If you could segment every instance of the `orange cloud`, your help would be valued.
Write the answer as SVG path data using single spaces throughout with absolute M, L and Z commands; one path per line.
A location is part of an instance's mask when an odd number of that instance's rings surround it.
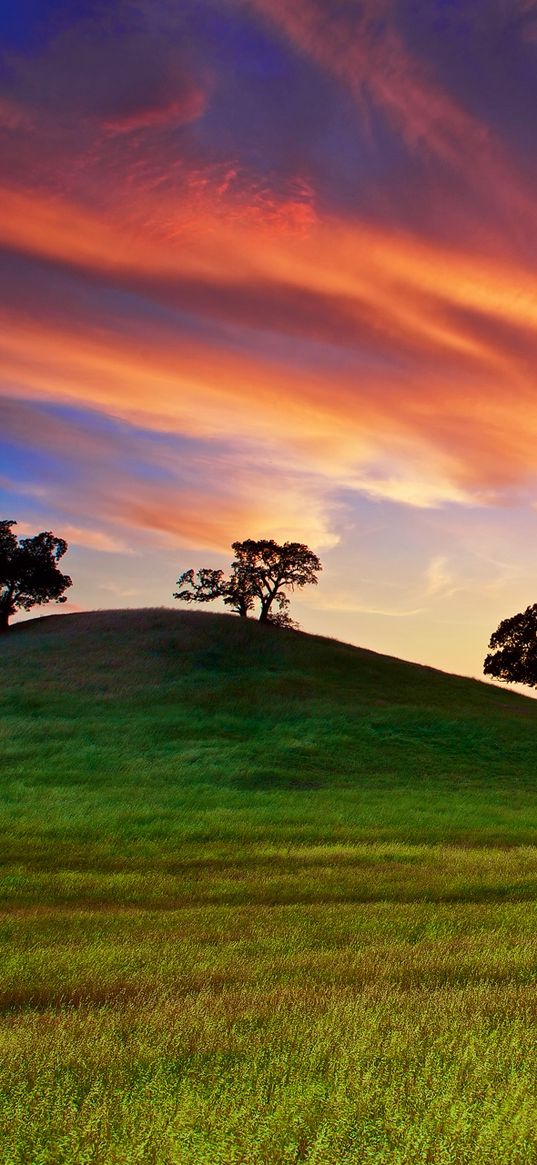
M 473 250 L 466 244 L 457 249 L 402 231 L 326 217 L 304 232 L 282 234 L 273 221 L 256 228 L 247 221 L 224 223 L 207 209 L 189 222 L 186 205 L 176 207 L 176 221 L 157 230 L 135 231 L 128 217 L 92 212 L 68 201 L 0 188 L 0 239 L 12 252 L 55 265 L 50 270 L 71 271 L 86 289 L 90 277 L 98 286 L 135 293 L 151 308 L 130 324 L 89 303 L 87 294 L 53 309 L 37 301 L 30 281 L 24 311 L 6 301 L 1 346 L 5 374 L 20 396 L 87 406 L 150 428 L 208 440 L 218 438 L 260 448 L 281 468 L 291 464 L 324 482 L 325 490 L 349 489 L 415 506 L 486 499 L 522 485 L 533 475 L 537 420 L 535 385 L 537 290 L 534 273 L 516 257 Z M 120 520 L 151 524 L 158 507 L 124 503 Z M 307 526 L 320 538 L 327 538 L 326 513 L 317 496 Z M 220 519 L 209 517 L 206 531 L 199 514 L 187 533 L 191 539 L 197 522 L 204 541 L 216 546 Z M 174 323 L 176 309 L 194 315 L 203 327 L 188 334 Z M 216 325 L 240 330 L 240 342 L 221 331 L 208 343 L 203 329 Z M 255 517 L 229 511 L 231 524 L 253 527 Z M 286 336 L 293 339 L 292 360 L 280 344 Z M 258 500 L 266 488 L 260 477 L 255 488 Z
M 69 544 L 106 553 L 129 553 L 129 548 L 124 541 L 98 529 L 88 529 L 62 522 L 61 535 Z M 17 522 L 16 536 L 31 535 L 35 534 L 35 524 L 21 522 Z
M 424 240 L 408 234 L 363 223 L 348 223 L 326 219 L 305 237 L 281 238 L 272 230 L 259 231 L 246 225 L 226 226 L 208 218 L 186 223 L 175 238 L 159 239 L 132 233 L 128 225 L 80 209 L 63 201 L 0 188 L 0 241 L 17 250 L 54 259 L 107 276 L 148 277 L 154 280 L 151 290 L 157 295 L 172 294 L 174 281 L 197 280 L 222 292 L 242 286 L 251 294 L 259 287 L 268 294 L 273 286 L 280 294 L 295 287 L 304 294 L 323 293 L 327 308 L 336 296 L 340 312 L 354 307 L 354 323 L 363 308 L 371 307 L 376 312 L 376 327 L 382 327 L 385 314 L 387 332 L 399 322 L 398 332 L 412 338 L 417 330 L 439 343 L 479 355 L 483 348 L 459 324 L 451 329 L 442 315 L 443 304 L 467 308 L 523 326 L 533 326 L 537 317 L 534 275 L 520 264 Z
M 225 553 L 239 530 L 244 537 L 273 537 L 277 539 L 307 540 L 314 547 L 328 547 L 337 541 L 329 531 L 320 505 L 302 489 L 291 494 L 287 493 L 282 482 L 273 481 L 269 490 L 263 475 L 251 474 L 247 493 L 236 490 L 232 493 L 220 490 L 216 480 L 206 482 L 206 491 L 181 491 L 176 497 L 171 489 L 161 490 L 145 487 L 141 498 L 126 497 L 119 492 L 105 508 L 108 518 L 120 525 L 140 529 L 165 545 L 206 549 Z
M 62 413 L 31 402 L 8 400 L 0 406 L 0 427 L 6 440 L 25 450 L 27 460 L 34 449 L 52 455 L 45 475 L 37 488 L 33 481 L 0 480 L 5 491 L 27 497 L 33 514 L 61 514 L 61 533 L 72 544 L 104 552 L 125 553 L 139 545 L 190 546 L 227 550 L 237 531 L 257 536 L 291 537 L 324 548 L 336 541 L 330 530 L 331 508 L 318 483 L 309 475 L 279 461 L 277 470 L 261 447 L 251 451 L 238 441 L 232 451 L 225 446 L 186 441 L 140 431 L 127 425 L 103 424 L 97 413 L 87 415 L 84 423 L 79 414 Z M 28 516 L 28 532 L 44 517 Z M 65 489 L 66 469 L 70 480 L 69 490 Z M 85 525 L 80 525 L 80 515 L 85 515 Z

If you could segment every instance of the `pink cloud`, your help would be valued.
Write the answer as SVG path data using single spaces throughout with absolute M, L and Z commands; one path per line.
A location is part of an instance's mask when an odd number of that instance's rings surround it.
M 411 146 L 424 146 L 451 163 L 459 158 L 461 141 L 482 147 L 486 137 L 485 131 L 434 83 L 423 64 L 412 55 L 397 29 L 394 0 L 366 0 L 360 3 L 350 3 L 339 9 L 335 20 L 326 0 L 297 0 L 292 5 L 283 0 L 249 0 L 251 6 L 276 25 L 305 53 L 347 84 L 361 106 L 368 93 L 386 113 Z
M 113 536 L 102 530 L 85 528 L 61 522 L 61 537 L 65 539 L 69 545 L 73 545 L 106 553 L 125 553 L 130 550 L 124 540 Z M 17 536 L 30 536 L 36 533 L 35 524 L 24 522 L 17 522 L 16 532 Z
M 490 130 L 442 86 L 429 64 L 414 51 L 399 29 L 396 0 L 351 0 L 338 8 L 336 17 L 328 0 L 244 0 L 245 4 L 282 33 L 303 53 L 343 84 L 353 96 L 362 127 L 369 122 L 371 105 L 380 110 L 410 151 L 440 164 L 440 170 L 432 166 L 425 179 L 429 189 L 424 189 L 422 173 L 414 189 L 414 178 L 410 178 L 411 193 L 426 212 L 431 189 L 441 197 L 446 186 L 446 169 L 453 175 L 452 181 L 463 183 L 455 192 L 455 207 L 445 197 L 441 215 L 434 216 L 437 223 L 445 219 L 441 230 L 451 225 L 455 237 L 468 228 L 468 212 L 474 198 L 478 206 L 476 221 L 472 223 L 473 232 L 481 232 L 486 218 L 504 216 L 513 235 L 518 232 L 517 218 L 535 220 L 535 197 L 511 156 Z M 532 0 L 518 0 L 527 34 L 532 32 L 534 6 Z M 403 175 L 401 194 L 408 179 Z
M 104 130 L 113 133 L 126 133 L 168 125 L 184 125 L 196 120 L 203 115 L 207 106 L 207 94 L 200 89 L 194 88 L 181 98 L 161 105 L 149 106 L 145 109 L 137 109 L 113 117 L 105 118 L 102 123 Z

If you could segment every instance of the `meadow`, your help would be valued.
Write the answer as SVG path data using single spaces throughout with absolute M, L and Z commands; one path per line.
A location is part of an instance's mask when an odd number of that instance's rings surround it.
M 1 640 L 0 789 L 0 1159 L 3 1165 L 296 1165 L 426 1165 L 530 1165 L 537 1153 L 537 703 L 507 691 L 310 636 L 272 629 L 226 616 L 158 610 L 57 616 L 20 624 Z

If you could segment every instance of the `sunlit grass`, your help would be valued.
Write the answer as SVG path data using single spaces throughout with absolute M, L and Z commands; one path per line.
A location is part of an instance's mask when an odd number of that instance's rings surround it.
M 380 1164 L 529 1165 L 537 1160 L 537 853 L 537 705 L 518 696 L 330 643 L 213 617 L 154 612 L 55 619 L 16 630 L 2 645 L 0 827 L 3 861 L 0 897 L 0 1159 L 3 1165 L 135 1165 Z

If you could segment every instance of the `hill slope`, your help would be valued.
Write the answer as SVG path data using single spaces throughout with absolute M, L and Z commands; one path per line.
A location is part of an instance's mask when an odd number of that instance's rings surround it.
M 532 841 L 537 823 L 537 703 L 490 686 L 317 637 L 279 631 L 232 616 L 162 610 L 100 612 L 43 618 L 15 626 L 2 643 L 3 817 L 7 847 L 13 858 L 41 853 L 45 836 L 66 846 L 82 839 L 104 852 L 110 840 L 130 852 L 203 841 L 344 842 L 390 839 L 415 841 L 494 842 Z
M 0 1159 L 16 1165 L 130 1165 L 142 1161 L 158 1165 L 353 1165 L 366 1160 L 374 1165 L 525 1165 L 537 1159 L 536 1008 L 537 849 L 532 845 L 537 824 L 537 703 L 490 687 L 325 640 L 272 630 L 232 618 L 162 610 L 52 617 L 20 625 L 2 643 L 0 815 Z

